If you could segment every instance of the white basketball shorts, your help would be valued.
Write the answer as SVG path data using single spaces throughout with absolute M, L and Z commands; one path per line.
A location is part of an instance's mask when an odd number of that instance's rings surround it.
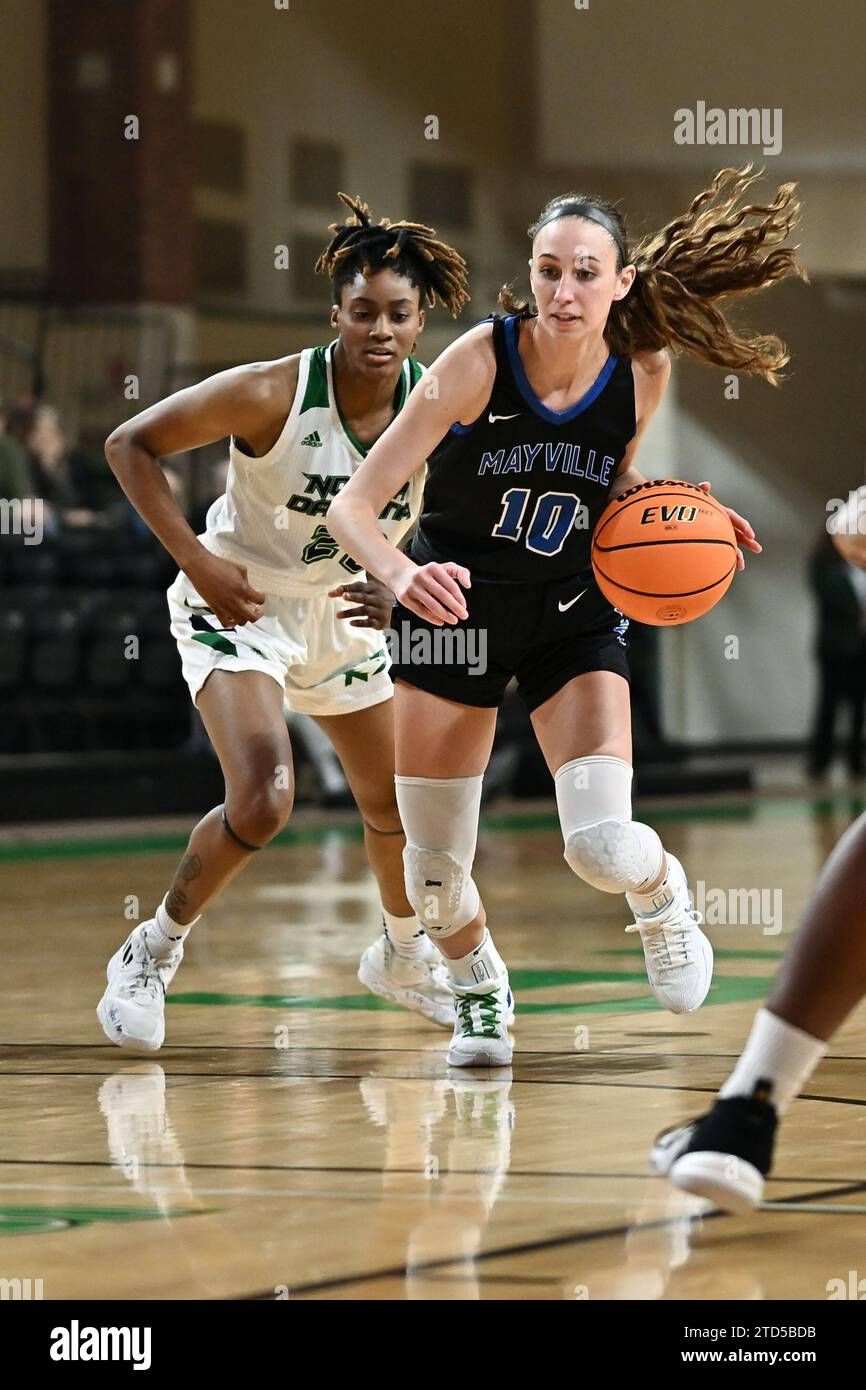
M 366 708 L 392 697 L 390 659 L 383 632 L 373 629 L 354 627 L 336 617 L 347 601 L 322 595 L 306 598 L 267 596 L 261 619 L 231 629 L 220 629 L 219 621 L 182 571 L 167 592 L 172 632 L 180 652 L 183 674 L 194 702 L 212 671 L 260 671 L 272 677 L 283 689 L 290 710 L 311 715 L 336 715 Z

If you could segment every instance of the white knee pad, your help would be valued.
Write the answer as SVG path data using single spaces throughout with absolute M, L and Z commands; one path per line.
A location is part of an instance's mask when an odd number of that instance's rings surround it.
M 476 847 L 482 783 L 482 776 L 452 779 L 434 779 L 395 776 L 397 803 L 407 842 L 403 853 L 406 894 L 421 923 L 432 938 L 437 939 L 456 934 L 478 914 L 481 899 L 470 874 Z
M 565 846 L 564 857 L 574 872 L 592 886 L 607 892 L 639 891 L 658 875 L 664 860 L 664 851 L 658 836 L 651 827 L 632 821 L 631 798 L 632 767 L 624 760 L 608 756 L 593 756 L 573 760 L 561 767 L 555 775 L 556 798 Z

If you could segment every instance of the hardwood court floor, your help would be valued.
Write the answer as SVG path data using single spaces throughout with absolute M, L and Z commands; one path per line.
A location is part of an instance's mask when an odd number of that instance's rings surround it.
M 590 891 L 567 871 L 552 814 L 488 817 L 476 871 L 499 947 L 510 962 L 518 1012 L 512 1071 L 460 1072 L 445 1067 L 446 1032 L 368 996 L 354 978 L 360 949 L 377 934 L 376 901 L 354 822 L 305 823 L 263 855 L 195 930 L 167 1007 L 168 1042 L 157 1058 L 142 1061 L 107 1044 L 94 1017 L 106 959 L 124 937 L 129 895 L 149 914 L 179 856 L 174 840 L 139 828 L 116 843 L 0 844 L 0 919 L 4 963 L 0 1106 L 0 1279 L 42 1279 L 44 1298 L 541 1299 L 825 1299 L 828 1281 L 866 1270 L 866 1009 L 856 1013 L 784 1126 L 767 1206 L 748 1221 L 719 1215 L 647 1174 L 646 1152 L 657 1130 L 701 1111 L 729 1071 L 824 856 L 861 805 L 839 798 L 824 805 L 794 799 L 643 812 L 683 861 L 710 917 L 718 969 L 711 999 L 697 1015 L 676 1018 L 655 1006 L 621 901 Z

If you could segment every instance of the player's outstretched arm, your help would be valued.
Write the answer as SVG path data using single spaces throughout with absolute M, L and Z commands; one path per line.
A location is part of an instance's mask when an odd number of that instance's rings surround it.
M 472 330 L 447 348 L 412 391 L 408 401 L 329 508 L 327 525 L 332 535 L 367 572 L 376 575 L 410 611 L 438 625 L 455 622 L 468 615 L 460 586 L 468 587 L 471 579 L 465 567 L 450 563 L 419 566 L 383 537 L 377 519 L 387 503 L 423 464 L 454 422 L 472 423 L 489 400 L 496 368 L 489 323 Z
M 160 401 L 119 426 L 106 440 L 105 457 L 132 505 L 182 569 L 225 627 L 258 619 L 265 596 L 248 585 L 245 568 L 211 554 L 201 545 L 182 513 L 159 464 L 159 459 L 232 436 L 255 440 L 290 412 L 297 382 L 297 357 L 286 362 L 253 364 L 230 369 Z

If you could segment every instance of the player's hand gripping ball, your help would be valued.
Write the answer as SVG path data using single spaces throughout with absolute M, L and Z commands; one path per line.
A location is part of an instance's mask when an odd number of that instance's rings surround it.
M 602 514 L 594 532 L 591 559 L 596 580 L 605 597 L 627 617 L 648 625 L 675 626 L 689 622 L 709 611 L 724 596 L 738 567 L 738 540 L 759 551 L 750 527 L 739 536 L 727 509 L 708 494 L 704 487 L 677 480 L 656 480 L 637 485 L 612 500 Z

